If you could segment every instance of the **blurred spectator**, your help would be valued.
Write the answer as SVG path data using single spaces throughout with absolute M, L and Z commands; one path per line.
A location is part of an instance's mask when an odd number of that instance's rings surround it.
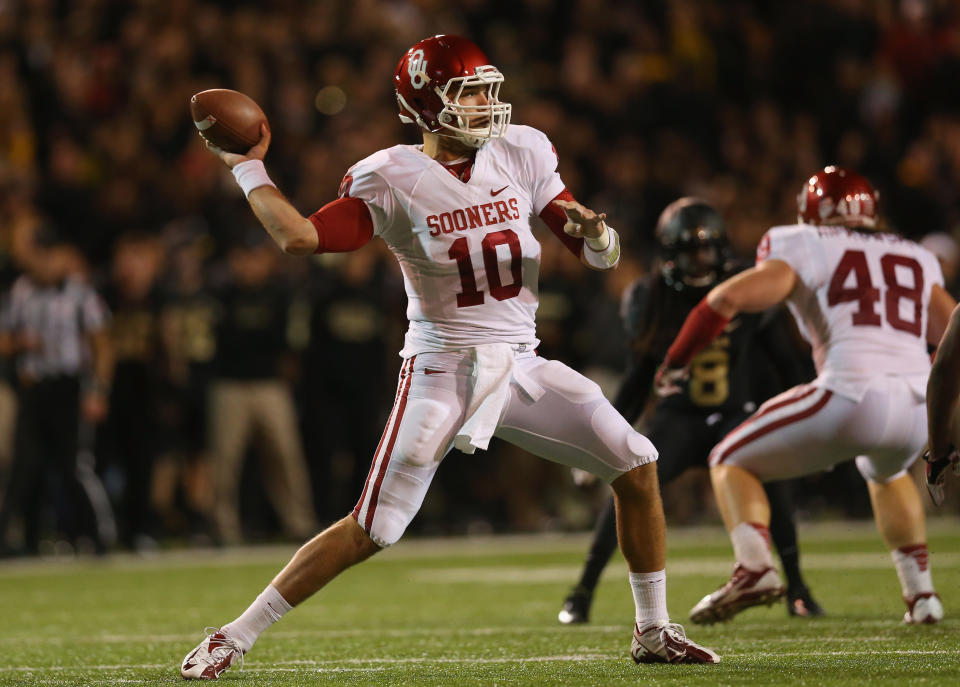
M 924 236 L 920 243 L 925 248 L 929 250 L 938 258 L 943 272 L 945 288 L 956 298 L 960 295 L 960 246 L 952 235 L 942 232 L 937 232 Z
M 13 458 L 17 407 L 16 393 L 12 384 L 12 374 L 13 370 L 9 357 L 1 357 L 0 362 L 0 493 L 4 492 Z M 0 306 L 1 311 L 4 306 Z
M 157 239 L 141 233 L 126 233 L 115 244 L 110 283 L 104 293 L 113 316 L 110 332 L 116 363 L 109 415 L 98 436 L 99 470 L 106 475 L 106 483 L 117 505 L 120 541 L 125 547 L 140 550 L 154 548 L 154 527 L 150 504 L 150 487 L 158 437 L 157 414 L 160 365 L 162 357 L 162 345 L 160 325 L 160 296 L 157 281 L 162 265 L 163 255 Z
M 258 228 L 245 233 L 228 251 L 229 281 L 218 294 L 223 309 L 215 331 L 214 379 L 210 394 L 210 458 L 212 462 L 215 522 L 219 539 L 223 544 L 236 544 L 243 540 L 238 497 L 244 459 L 249 446 L 254 439 L 265 467 L 262 473 L 263 484 L 287 536 L 298 541 L 313 534 L 316 528 L 308 473 L 304 457 L 290 382 L 284 375 L 284 365 L 290 362 L 287 335 L 289 295 L 276 274 L 277 250 L 264 231 Z
M 190 534 L 202 539 L 207 535 L 212 505 L 209 497 L 212 487 L 206 450 L 207 430 L 208 392 L 216 350 L 215 329 L 221 306 L 207 285 L 204 270 L 211 248 L 209 237 L 188 228 L 185 233 L 173 237 L 161 322 L 165 353 L 164 385 L 161 394 L 159 420 L 161 426 L 160 455 L 155 469 L 151 501 L 160 518 L 165 532 L 169 534 Z
M 7 538 L 11 517 L 23 516 L 23 552 L 37 554 L 45 516 L 54 514 L 54 534 L 66 536 L 72 545 L 78 545 L 80 536 L 95 537 L 92 508 L 78 476 L 79 435 L 81 423 L 99 423 L 106 417 L 114 360 L 107 328 L 109 320 L 108 310 L 93 288 L 76 276 L 77 252 L 48 226 L 35 237 L 36 244 L 25 274 L 15 281 L 0 324 L 0 353 L 15 357 L 19 403 L 14 460 L 0 514 L 0 549 L 12 546 Z

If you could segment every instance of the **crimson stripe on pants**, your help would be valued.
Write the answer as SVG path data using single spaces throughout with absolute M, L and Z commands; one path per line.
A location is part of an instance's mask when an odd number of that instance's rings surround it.
M 809 384 L 806 389 L 798 394 L 779 401 L 772 399 L 768 400 L 769 405 L 763 404 L 755 414 L 749 417 L 727 433 L 727 437 L 747 427 L 768 414 L 782 407 L 796 403 L 806 398 L 818 390 L 818 388 Z M 796 387 L 785 392 L 782 392 L 786 394 L 803 387 Z
M 776 402 L 772 403 L 768 406 L 761 407 L 760 412 L 753 417 L 744 422 L 741 426 L 749 423 L 775 410 L 802 400 L 817 391 L 819 387 L 811 386 L 798 395 Z
M 352 512 L 352 516 L 359 522 L 359 516 L 374 474 L 377 469 L 377 461 L 384 443 L 391 431 L 391 422 L 396 416 L 402 396 L 406 394 L 405 389 L 407 380 L 412 377 L 414 356 L 403 363 L 395 397 L 395 401 L 374 455 L 361 497 Z
M 398 409 L 390 439 L 383 455 L 377 479 L 372 490 L 364 527 L 366 531 L 370 530 L 378 500 L 379 493 L 386 470 L 389 463 L 401 424 L 407 400 L 408 391 L 411 385 L 413 373 L 412 371 L 414 356 L 411 360 L 410 370 L 399 403 Z
M 795 423 L 813 415 L 823 408 L 833 395 L 832 391 L 825 390 L 824 396 L 809 408 L 793 415 L 787 416 L 760 428 L 736 442 L 732 445 L 718 453 L 716 459 L 710 459 L 710 465 L 716 465 L 725 461 L 733 452 L 771 432 L 784 426 Z M 801 401 L 813 392 L 809 391 L 793 399 L 775 404 L 777 409 Z M 775 408 L 771 407 L 759 415 L 744 422 L 738 429 L 743 428 L 752 423 Z

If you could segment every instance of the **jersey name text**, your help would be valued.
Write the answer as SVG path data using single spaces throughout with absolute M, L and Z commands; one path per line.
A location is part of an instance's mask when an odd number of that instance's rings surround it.
M 497 224 L 511 220 L 520 220 L 520 215 L 517 198 L 510 199 L 475 205 L 466 208 L 430 215 L 426 218 L 427 224 L 431 228 L 430 236 L 435 237 L 443 233 L 448 233 L 487 226 Z

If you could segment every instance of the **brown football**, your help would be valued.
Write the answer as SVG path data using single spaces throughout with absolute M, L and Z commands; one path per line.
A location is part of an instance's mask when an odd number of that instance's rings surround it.
M 244 154 L 260 140 L 260 124 L 266 121 L 266 117 L 256 102 L 244 94 L 237 91 L 226 89 L 209 89 L 193 95 L 190 100 L 190 109 L 194 123 L 202 137 L 214 145 L 228 152 Z

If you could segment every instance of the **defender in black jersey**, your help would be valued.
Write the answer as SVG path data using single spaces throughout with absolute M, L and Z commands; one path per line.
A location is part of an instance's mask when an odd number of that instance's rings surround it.
M 793 350 L 787 313 L 780 308 L 762 313 L 738 315 L 715 341 L 693 359 L 682 392 L 658 400 L 645 434 L 659 450 L 658 473 L 661 487 L 692 467 L 705 467 L 711 449 L 766 399 L 809 378 L 804 359 Z M 689 312 L 714 285 L 737 271 L 730 261 L 724 223 L 717 211 L 701 200 L 683 197 L 665 208 L 657 224 L 662 268 L 635 283 L 628 294 L 625 323 L 632 350 L 629 368 L 613 403 L 632 425 L 645 409 L 656 370 Z M 802 580 L 789 488 L 782 481 L 764 484 L 771 503 L 771 537 L 779 553 L 788 582 L 787 610 L 793 616 L 818 616 L 824 614 Z M 612 498 L 597 522 L 581 578 L 564 603 L 558 619 L 565 624 L 587 622 L 594 589 L 617 544 L 614 504 Z

